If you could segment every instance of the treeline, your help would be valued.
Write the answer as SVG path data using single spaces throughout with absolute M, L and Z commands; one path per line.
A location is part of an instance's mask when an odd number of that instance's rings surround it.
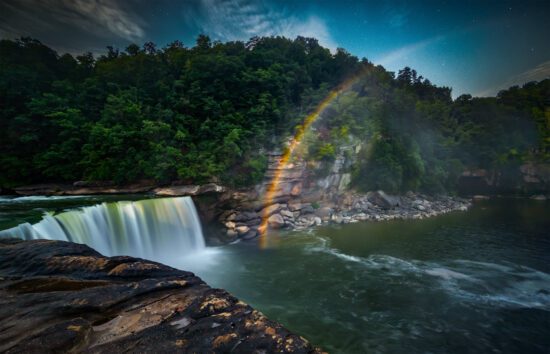
M 89 53 L 74 57 L 68 54 L 61 55 L 34 39 L 0 40 L 0 185 L 11 186 L 29 183 L 86 180 L 111 180 L 122 183 L 144 179 L 154 179 L 161 183 L 179 180 L 184 183 L 199 183 L 215 180 L 232 185 L 249 185 L 261 179 L 266 166 L 265 150 L 280 147 L 282 142 L 331 89 L 350 77 L 359 77 L 352 89 L 337 100 L 324 114 L 322 126 L 310 133 L 309 158 L 328 163 L 351 139 L 365 143 L 356 164 L 351 167 L 356 187 L 366 189 L 381 188 L 394 191 L 413 189 L 452 190 L 458 173 L 465 167 L 490 167 L 533 159 L 549 159 L 549 80 L 501 92 L 497 98 L 474 98 L 462 96 L 452 101 L 450 88 L 436 87 L 407 67 L 395 75 L 364 59 L 360 60 L 340 48 L 333 54 L 314 39 L 299 37 L 294 40 L 279 37 L 253 38 L 247 42 L 212 42 L 201 34 L 192 48 L 176 41 L 159 50 L 152 42 L 139 47 L 133 44 L 122 51 L 109 46 L 105 55 L 95 58 Z
M 407 66 L 395 76 L 380 67 L 372 67 L 367 69 L 350 91 L 337 99 L 322 119 L 322 124 L 309 134 L 307 155 L 312 159 L 325 160 L 328 168 L 332 159 L 347 146 L 361 144 L 356 163 L 349 168 L 353 178 L 352 183 L 357 189 L 368 190 L 381 189 L 393 192 L 404 192 L 410 190 L 418 190 L 434 193 L 455 191 L 459 177 L 465 169 L 493 169 L 518 174 L 520 165 L 526 162 L 550 162 L 550 80 L 528 83 L 521 88 L 515 87 L 499 92 L 497 97 L 483 98 L 474 98 L 470 95 L 463 95 L 452 101 L 450 88 L 435 86 Z

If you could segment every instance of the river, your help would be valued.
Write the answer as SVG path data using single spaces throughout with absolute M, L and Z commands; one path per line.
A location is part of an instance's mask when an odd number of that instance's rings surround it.
M 270 317 L 332 353 L 548 353 L 550 349 L 550 202 L 516 199 L 496 199 L 477 203 L 468 212 L 458 212 L 423 220 L 360 223 L 316 228 L 305 232 L 270 233 L 268 249 L 260 249 L 255 241 L 208 248 L 173 259 L 170 265 L 193 271 L 212 286 L 226 289 Z M 0 204 L 0 230 L 25 222 L 37 223 L 44 212 L 53 212 L 122 199 L 139 199 L 141 196 L 121 197 L 1 199 Z

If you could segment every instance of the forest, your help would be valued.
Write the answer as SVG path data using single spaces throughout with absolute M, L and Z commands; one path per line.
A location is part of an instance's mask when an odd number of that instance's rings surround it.
M 518 166 L 527 161 L 550 161 L 550 79 L 504 89 L 495 97 L 478 98 L 463 94 L 453 100 L 450 87 L 439 87 L 407 67 L 394 74 L 364 58 L 360 59 L 340 48 L 333 53 L 312 38 L 255 37 L 246 42 L 237 41 L 221 43 L 201 34 L 192 47 L 176 41 L 161 49 L 149 42 L 140 47 L 133 43 L 123 50 L 109 47 L 102 56 L 59 54 L 36 39 L 0 40 L 0 186 L 9 187 L 31 183 L 109 180 L 121 184 L 150 178 L 162 184 L 178 181 L 182 183 L 200 183 L 214 181 L 231 186 L 248 186 L 261 180 L 267 164 L 265 151 L 282 147 L 307 115 L 339 84 L 353 77 L 357 78 L 349 91 L 343 94 L 324 113 L 318 127 L 308 134 L 307 159 L 329 164 L 341 146 L 359 141 L 365 144 L 351 170 L 353 187 L 362 190 L 382 189 L 393 192 L 416 190 L 436 193 L 455 191 L 458 176 L 466 169 L 479 168 L 491 169 Z

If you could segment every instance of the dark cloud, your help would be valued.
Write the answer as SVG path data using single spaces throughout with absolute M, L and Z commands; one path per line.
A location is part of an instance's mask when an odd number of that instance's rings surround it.
M 92 50 L 103 46 L 108 43 L 119 42 L 138 41 L 144 37 L 146 25 L 144 21 L 130 9 L 131 2 L 121 3 L 113 1 L 101 0 L 10 0 L 0 2 L 0 33 L 2 37 L 14 38 L 22 36 L 29 36 L 37 38 L 59 49 L 64 49 L 68 51 L 79 51 L 88 46 L 87 50 Z

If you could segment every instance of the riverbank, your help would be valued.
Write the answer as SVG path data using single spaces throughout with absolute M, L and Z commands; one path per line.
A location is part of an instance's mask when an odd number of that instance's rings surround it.
M 264 219 L 264 224 L 271 229 L 301 230 L 325 224 L 345 224 L 363 221 L 382 221 L 398 219 L 422 219 L 440 215 L 455 211 L 467 211 L 472 205 L 472 200 L 463 198 L 448 196 L 430 196 L 410 192 L 402 196 L 391 196 L 381 191 L 362 194 L 349 192 L 341 195 L 336 200 L 321 200 L 310 202 L 299 199 L 294 199 L 269 205 L 260 209 L 251 207 L 249 203 L 243 203 L 241 207 L 225 211 L 221 214 L 219 219 L 225 226 L 227 239 L 233 239 L 240 238 L 251 239 L 259 235 L 259 229 Z
M 224 352 L 246 353 L 255 352 L 321 353 L 320 349 L 314 347 L 301 337 L 294 334 L 223 290 L 211 288 L 192 273 L 178 270 L 155 262 L 129 257 L 105 257 L 85 245 L 50 240 L 24 241 L 4 238 L 0 243 L 0 316 L 3 320 L 0 336 L 0 352 L 91 352 L 96 353 L 128 351 L 137 352 Z

